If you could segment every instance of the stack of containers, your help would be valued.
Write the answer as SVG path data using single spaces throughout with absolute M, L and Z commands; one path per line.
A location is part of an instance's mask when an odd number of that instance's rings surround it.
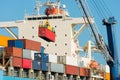
M 58 63 L 65 64 L 65 72 L 66 74 L 79 75 L 79 70 L 78 63 L 76 62 L 78 62 L 76 58 L 69 56 L 58 56 L 57 61 Z
M 41 56 L 42 68 L 43 71 L 48 71 L 49 69 L 49 65 L 48 61 L 49 59 L 48 54 L 45 54 L 44 51 L 44 47 L 42 47 L 41 50 Z
M 78 65 L 77 61 L 78 62 L 76 58 L 69 56 L 64 57 L 66 58 L 66 74 L 79 75 L 79 70 Z
M 110 69 L 108 65 L 105 66 L 106 70 L 106 80 L 110 80 Z
M 8 43 L 8 47 L 5 48 L 5 52 L 6 52 L 5 56 L 8 57 L 12 57 L 12 66 L 17 67 L 22 67 L 22 54 L 23 42 L 19 40 L 9 40 Z
M 65 68 L 64 64 L 57 63 L 57 56 L 55 55 L 49 54 L 49 61 L 50 67 L 49 65 L 50 69 L 51 72 L 64 73 L 65 72 Z
M 14 56 L 12 62 L 13 60 L 13 65 L 14 67 L 18 67 L 18 63 L 19 65 L 19 66 L 23 68 L 30 69 L 32 68 L 32 60 L 34 60 L 34 53 L 36 53 L 40 52 L 41 43 L 39 42 L 34 41 L 26 39 L 20 39 L 16 40 L 9 40 L 8 43 L 8 47 L 5 48 L 6 52 L 6 57 Z
M 5 47 L 1 46 L 0 47 L 0 60 L 2 58 Z

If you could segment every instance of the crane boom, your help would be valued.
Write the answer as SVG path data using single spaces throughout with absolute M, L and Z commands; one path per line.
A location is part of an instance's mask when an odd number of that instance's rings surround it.
M 95 29 L 95 26 L 92 22 L 91 24 L 89 17 L 92 17 L 88 14 L 90 14 L 88 9 L 87 6 L 88 5 L 85 5 L 83 1 L 85 0 L 77 0 L 79 3 L 85 16 L 86 17 L 92 32 L 95 39 L 96 45 L 98 49 L 102 52 L 107 62 L 107 63 L 112 64 L 113 63 L 113 59 L 110 54 L 110 52 L 105 44 L 101 35 L 100 36 L 100 32 L 99 34 Z

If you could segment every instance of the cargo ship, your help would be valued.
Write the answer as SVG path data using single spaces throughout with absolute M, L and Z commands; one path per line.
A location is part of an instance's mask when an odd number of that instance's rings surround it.
M 110 72 L 109 67 L 105 65 L 99 64 L 96 60 L 92 59 L 91 52 L 92 54 L 91 45 L 91 41 L 88 41 L 86 45 L 83 47 L 79 45 L 78 35 L 80 34 L 83 29 L 83 28 L 89 23 L 84 21 L 84 18 L 72 18 L 66 10 L 66 6 L 62 4 L 61 5 L 59 1 L 57 2 L 52 2 L 48 0 L 48 1 L 42 4 L 38 3 L 35 9 L 37 10 L 37 14 L 35 15 L 25 15 L 25 19 L 23 20 L 19 20 L 7 22 L 0 22 L 0 28 L 3 28 L 9 32 L 12 36 L 13 37 L 9 37 L 2 35 L 0 35 L 0 80 L 110 80 Z M 40 9 L 41 7 L 45 7 L 45 14 L 43 15 L 40 14 Z M 88 57 L 84 57 L 80 56 L 80 52 L 84 52 L 88 53 Z M 76 32 L 74 28 L 81 23 L 81 28 L 77 31 Z M 12 28 L 17 28 L 18 32 L 17 36 L 11 29 Z M 94 18 L 90 18 L 91 22 L 94 23 Z

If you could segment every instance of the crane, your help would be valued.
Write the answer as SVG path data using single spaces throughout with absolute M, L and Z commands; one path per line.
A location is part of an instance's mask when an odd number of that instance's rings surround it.
M 115 23 L 116 25 L 116 19 L 115 21 L 114 17 L 110 17 L 109 19 L 105 19 L 103 20 L 103 24 L 106 25 L 108 40 L 108 47 L 106 44 L 103 39 L 103 38 L 100 34 L 100 33 L 95 30 L 95 26 L 94 24 L 90 22 L 89 17 L 91 17 L 90 14 L 89 10 L 86 4 L 85 5 L 85 0 L 76 0 L 77 4 L 78 2 L 80 6 L 83 12 L 83 13 L 87 19 L 88 23 L 89 23 L 89 27 L 90 27 L 92 32 L 95 39 L 95 42 L 97 47 L 103 54 L 107 63 L 110 67 L 111 80 L 117 80 L 115 79 L 119 77 L 119 71 L 120 73 L 119 68 L 119 57 L 116 55 L 118 54 L 115 49 L 116 49 L 115 46 L 116 48 L 114 41 L 115 43 L 114 39 L 115 40 L 113 31 L 113 27 L 112 27 Z

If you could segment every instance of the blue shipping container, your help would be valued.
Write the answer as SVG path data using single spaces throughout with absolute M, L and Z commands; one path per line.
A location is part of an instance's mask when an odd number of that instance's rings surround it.
M 49 63 L 43 62 L 42 63 L 42 70 L 44 71 L 48 71 L 49 67 Z
M 34 61 L 36 60 L 32 61 L 32 68 L 36 70 L 41 70 L 41 68 L 42 66 L 40 61 Z
M 49 55 L 47 54 L 41 54 L 42 56 L 42 62 L 49 62 Z
M 20 48 L 24 48 L 24 44 L 22 40 L 9 40 L 8 43 L 8 47 L 15 47 Z
M 42 45 L 41 47 L 41 53 L 44 54 L 44 49 L 45 49 Z
M 34 60 L 39 61 L 41 61 L 41 56 L 42 58 L 41 53 L 35 53 L 34 56 Z
M 0 80 L 4 80 L 3 77 L 3 70 L 0 70 Z

